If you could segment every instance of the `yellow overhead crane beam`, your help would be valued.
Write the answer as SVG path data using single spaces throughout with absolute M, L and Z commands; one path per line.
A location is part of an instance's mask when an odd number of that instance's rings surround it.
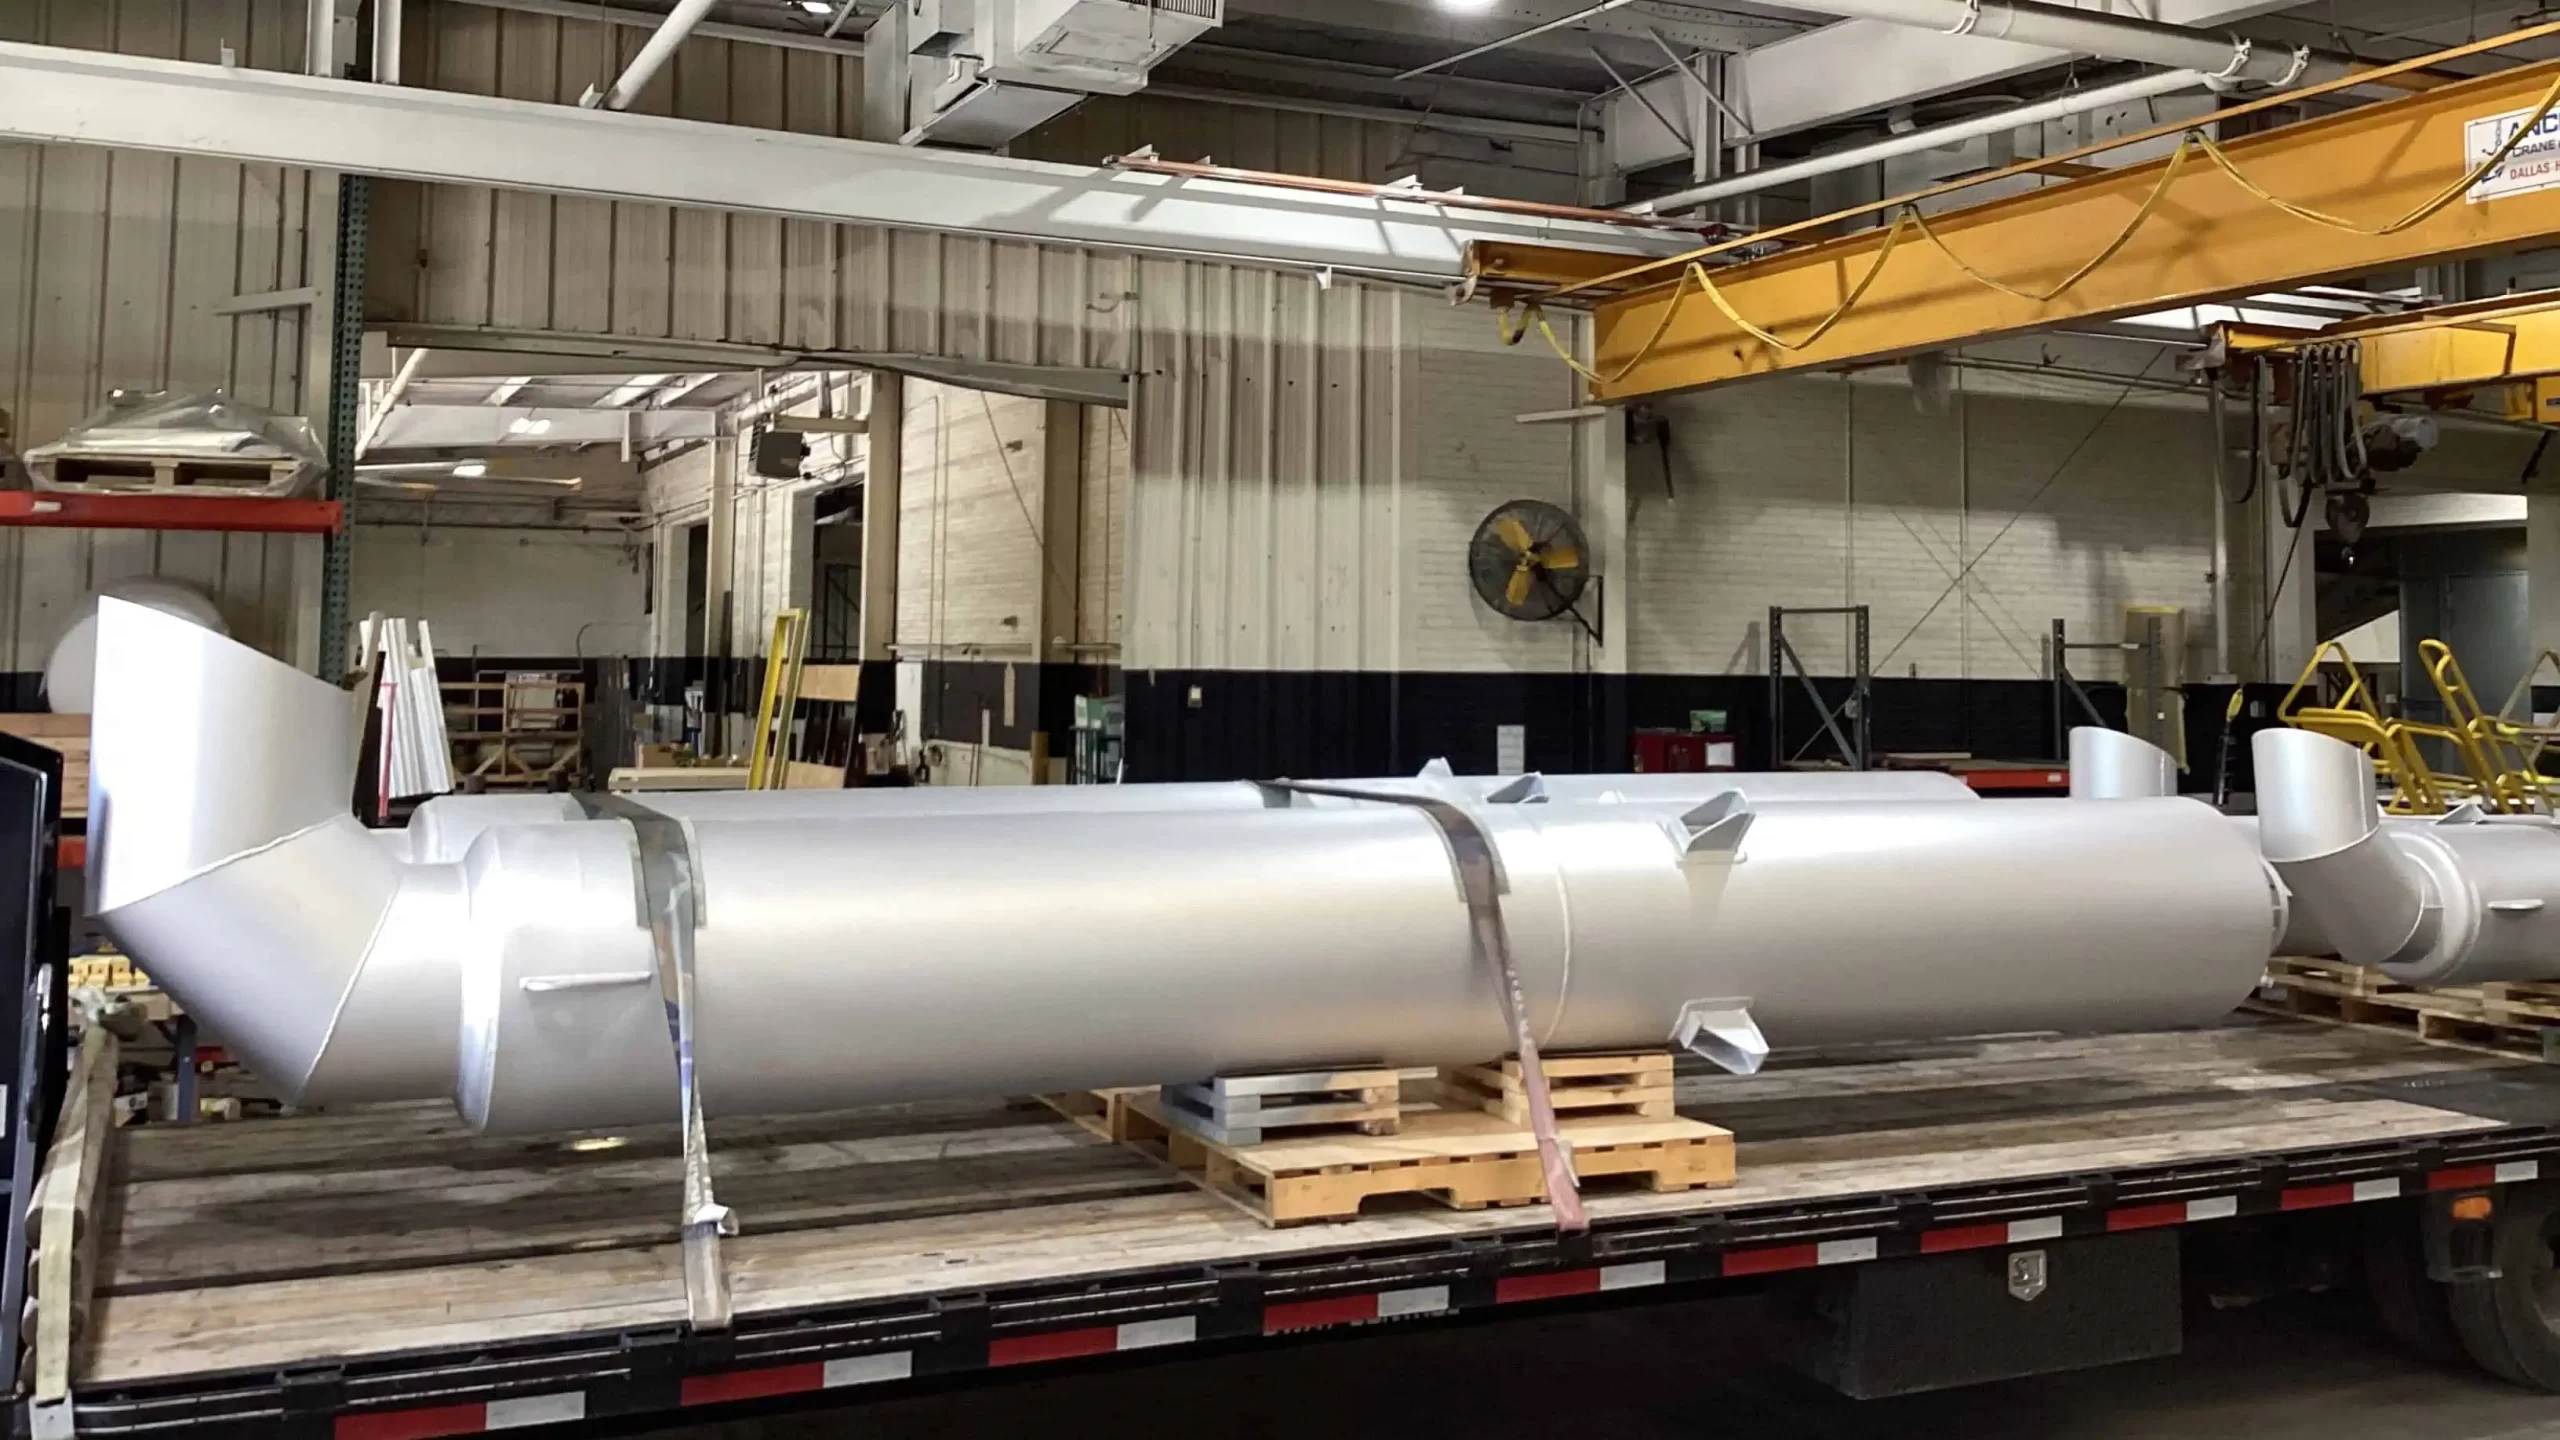
M 2347 341 L 2358 342 L 2364 394 L 2369 398 L 2413 397 L 2434 405 L 2465 404 L 2472 393 L 2502 391 L 2506 418 L 2560 425 L 2560 291 L 2543 291 L 2346 321 L 2311 332 L 2241 324 L 2218 326 L 2214 341 L 2223 356 L 2291 355 L 2308 346 Z
M 2222 143 L 2174 125 L 1866 207 L 1707 246 L 1687 256 L 1610 269 L 1589 254 L 1538 247 L 1478 246 L 1469 288 L 1503 307 L 1508 338 L 1546 328 L 1541 303 L 1595 303 L 1595 360 L 1586 370 L 1594 400 L 1620 402 L 1751 378 L 1878 362 L 1986 338 L 2533 245 L 2560 237 L 2560 157 L 2546 152 L 2560 125 L 2560 61 L 2541 61 Z M 2177 135 L 2172 156 L 1925 218 L 1912 203 L 2001 177 L 2067 167 L 2111 148 Z M 2545 25 L 2218 112 L 2223 121 L 2560 33 L 2560 25 Z M 1867 213 L 1890 216 L 1885 225 L 1737 264 L 1722 263 L 1733 251 L 1812 234 Z M 2466 182 L 2529 141 L 2517 166 L 2552 167 L 2547 189 L 2521 176 L 2484 200 Z

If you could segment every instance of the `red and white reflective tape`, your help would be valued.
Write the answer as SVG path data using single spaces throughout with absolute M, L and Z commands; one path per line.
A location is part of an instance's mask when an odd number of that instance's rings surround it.
M 2378 1179 L 2284 1189 L 2279 1196 L 2279 1210 L 2290 1211 L 2329 1207 L 2397 1198 L 2402 1192 L 2401 1182 L 2396 1176 Z
M 2539 1163 L 2533 1159 L 2484 1165 L 2452 1168 L 2433 1172 L 2428 1176 L 2428 1190 L 2433 1191 L 2478 1188 L 2499 1184 L 2530 1182 L 2539 1178 Z
M 1086 1357 L 1189 1343 L 1197 1339 L 1197 1318 L 1181 1316 L 1164 1319 L 999 1339 L 991 1342 L 988 1363 L 992 1367 Z
M 2124 1207 L 2109 1211 L 2105 1229 L 2113 1233 L 2232 1218 L 2239 1213 L 2238 1196 L 2214 1196 L 2180 1201 L 2161 1202 Z
M 1590 1295 L 1598 1293 L 1663 1285 L 1667 1280 L 1667 1264 L 1661 1261 L 1627 1263 L 1580 1270 L 1501 1278 L 1496 1283 L 1495 1302 L 1506 1303 Z
M 1963 1250 L 2035 1243 L 2061 1238 L 2064 1230 L 2061 1217 L 2039 1217 L 2030 1219 L 1934 1229 L 1922 1232 L 1920 1239 L 1921 1254 L 1949 1253 Z
M 434 1437 L 473 1434 L 574 1421 L 586 1417 L 586 1398 L 583 1390 L 449 1406 L 337 1416 L 333 1428 L 334 1440 L 430 1440 Z
M 1730 1251 L 1723 1256 L 1721 1272 L 1726 1278 L 1875 1260 L 1880 1252 L 1877 1238 L 1865 1238 L 1825 1241 L 1814 1243 Z
M 1267 1335 L 1339 1325 L 1438 1314 L 1451 1310 L 1450 1287 L 1441 1285 L 1282 1303 L 1265 1307 L 1262 1333 Z

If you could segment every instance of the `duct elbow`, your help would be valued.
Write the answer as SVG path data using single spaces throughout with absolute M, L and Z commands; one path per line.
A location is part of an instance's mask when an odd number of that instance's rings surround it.
M 457 998 L 436 948 L 450 932 L 441 909 L 461 902 L 460 888 L 436 868 L 411 866 L 351 817 L 355 717 L 346 693 L 183 621 L 111 599 L 102 602 L 93 748 L 93 857 L 97 919 L 171 995 L 290 1102 L 430 1098 L 450 1093 Z M 425 1034 L 443 1015 L 442 1041 L 388 1043 L 385 1036 Z
M 2288 889 L 2294 909 L 2350 962 L 2387 968 L 2421 962 L 2434 945 L 2441 910 L 2429 870 L 2397 845 L 2381 824 L 2371 761 L 2357 748 L 2304 730 L 2276 729 L 2261 732 L 2252 743 L 2258 778 L 2259 836 L 2263 854 Z
M 2132 735 L 2107 728 L 2084 726 L 2071 730 L 2069 742 L 2070 796 L 2075 799 L 2135 799 L 2175 797 L 2178 793 L 2178 770 L 2174 758 L 2166 751 Z

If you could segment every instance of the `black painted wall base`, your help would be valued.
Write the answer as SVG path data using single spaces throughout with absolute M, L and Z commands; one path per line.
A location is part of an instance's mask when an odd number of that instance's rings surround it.
M 1522 726 L 1527 768 L 1562 773 L 1623 771 L 1631 767 L 1635 729 L 1684 728 L 1693 710 L 1725 710 L 1740 741 L 1740 765 L 1749 770 L 1830 754 L 1810 699 L 1790 694 L 1785 736 L 1772 736 L 1765 676 L 1159 671 L 1126 673 L 1129 779 L 1137 781 L 1194 781 L 1278 777 L 1327 778 L 1408 773 L 1439 757 L 1464 774 L 1494 772 L 1500 726 Z M 1957 752 L 1988 759 L 2055 760 L 2067 740 L 2055 734 L 2052 687 L 2044 681 L 1877 678 L 1873 683 L 1872 745 L 1877 752 Z M 2221 755 L 2229 688 L 2197 686 L 2188 691 L 2189 790 L 2211 790 Z M 2247 737 L 2264 723 L 2283 687 L 2251 687 L 2253 711 L 2237 728 L 2232 789 L 2248 790 Z M 2091 684 L 2091 696 L 2111 726 L 2124 723 L 2121 687 Z M 1824 678 L 1816 684 L 1835 705 L 1849 693 L 1850 681 Z M 2063 728 L 2086 721 L 2073 712 Z
M 1402 775 L 1440 757 L 1464 774 L 1495 771 L 1499 728 L 1522 726 L 1527 768 L 1558 773 L 1617 772 L 1631 767 L 1634 730 L 1685 727 L 1692 710 L 1727 710 L 1747 770 L 1828 754 L 1810 700 L 1790 694 L 1785 736 L 1770 735 L 1767 679 L 1757 675 L 1599 675 L 1420 672 L 1123 671 L 1078 665 L 1012 665 L 1011 720 L 1006 719 L 1006 663 L 956 660 L 924 663 L 922 713 L 906 717 L 909 736 L 1029 750 L 1034 732 L 1046 730 L 1052 757 L 1069 752 L 1075 696 L 1126 693 L 1128 779 L 1141 782 Z M 2050 685 L 2038 680 L 1875 679 L 1872 744 L 1878 752 L 1958 752 L 1991 759 L 2057 759 Z M 576 670 L 599 696 L 623 689 L 649 704 L 680 705 L 689 683 L 705 682 L 715 709 L 752 714 L 759 694 L 762 660 L 671 657 L 620 659 L 529 657 L 440 657 L 439 670 L 447 680 L 505 670 Z M 2223 752 L 2228 687 L 2194 686 L 2188 692 L 2189 792 L 2212 791 Z M 887 733 L 897 718 L 895 664 L 864 662 L 858 724 L 863 733 Z M 2248 737 L 2268 723 L 2285 686 L 2251 686 L 2249 707 L 2233 736 L 2231 790 L 2251 790 Z M 40 674 L 0 671 L 0 710 L 40 709 Z M 2123 723 L 2123 691 L 2104 684 L 2088 687 L 2109 724 Z M 1816 685 L 1837 704 L 1850 682 L 1823 678 Z

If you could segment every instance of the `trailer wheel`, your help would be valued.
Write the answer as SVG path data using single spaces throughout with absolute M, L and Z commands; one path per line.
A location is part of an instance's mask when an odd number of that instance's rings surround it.
M 2530 1388 L 2560 1392 L 2560 1261 L 2555 1261 L 2555 1245 L 2560 1245 L 2560 1187 L 2520 1186 L 2507 1192 L 2493 1221 L 2492 1255 L 2500 1273 L 2497 1279 L 2445 1286 L 2453 1324 L 2465 1351 L 2483 1367 L 2507 1381 Z
M 2428 1277 L 2421 1216 L 2416 1205 L 2403 1202 L 2364 1206 L 2362 1258 L 2367 1289 L 2379 1321 L 2387 1333 L 2414 1352 L 2438 1363 L 2459 1364 L 2468 1353 L 2452 1317 L 2449 1287 Z

